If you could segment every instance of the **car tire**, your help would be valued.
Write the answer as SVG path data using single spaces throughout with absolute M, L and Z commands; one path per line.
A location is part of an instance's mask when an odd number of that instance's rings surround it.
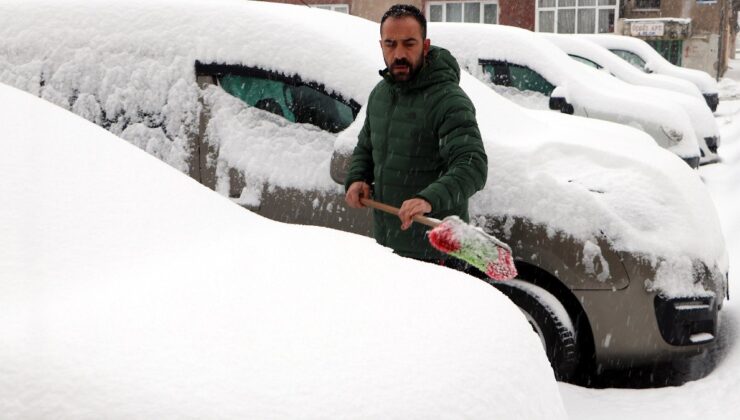
M 557 380 L 564 381 L 569 381 L 573 379 L 578 365 L 578 349 L 573 324 L 566 310 L 557 298 L 544 289 L 531 283 L 516 279 L 511 281 L 496 282 L 495 286 L 515 303 L 523 313 L 535 332 L 540 338 Z

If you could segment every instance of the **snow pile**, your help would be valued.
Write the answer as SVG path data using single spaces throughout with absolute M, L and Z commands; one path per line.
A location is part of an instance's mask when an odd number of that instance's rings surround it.
M 610 50 L 617 49 L 633 52 L 643 59 L 646 63 L 646 67 L 656 73 L 663 74 L 680 78 L 687 80 L 695 84 L 703 94 L 718 94 L 718 87 L 716 81 L 708 74 L 702 71 L 675 66 L 663 57 L 648 44 L 644 41 L 638 38 L 626 36 L 606 34 L 598 34 L 594 35 L 586 34 L 579 34 L 578 36 L 598 44 Z
M 435 23 L 429 25 L 429 37 L 450 50 L 464 68 L 481 80 L 487 80 L 490 76 L 483 73 L 479 60 L 491 60 L 504 61 L 527 67 L 538 73 L 557 89 L 559 95 L 575 106 L 577 115 L 632 125 L 649 133 L 662 146 L 682 157 L 693 157 L 699 154 L 696 134 L 685 111 L 671 102 L 641 94 L 643 90 L 594 69 L 590 69 L 576 62 L 550 42 L 536 34 L 523 29 L 497 25 L 476 25 L 445 23 Z M 683 139 L 678 142 L 667 140 L 665 130 L 674 130 L 683 134 Z
M 0 336 L 0 413 L 9 418 L 446 418 L 565 418 L 556 384 L 538 339 L 514 304 L 487 284 L 455 271 L 394 256 L 369 239 L 327 229 L 280 224 L 249 213 L 101 129 L 25 93 L 0 85 L 0 123 L 3 127 L 0 193 L 10 205 L 0 207 Z

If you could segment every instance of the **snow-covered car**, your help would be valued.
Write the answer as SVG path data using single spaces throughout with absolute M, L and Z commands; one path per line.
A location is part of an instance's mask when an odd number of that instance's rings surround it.
M 641 39 L 627 36 L 606 34 L 590 35 L 579 34 L 578 36 L 593 42 L 609 50 L 637 68 L 647 73 L 654 73 L 676 77 L 686 80 L 696 85 L 702 93 L 709 108 L 715 112 L 719 103 L 718 83 L 707 73 L 699 70 L 680 67 L 671 63 L 662 56 L 646 42 Z
M 88 121 L 25 92 L 0 84 L 1 168 L 0 192 L 6 204 L 0 208 L 0 337 L 0 364 L 0 411 L 3 418 L 256 418 L 486 418 L 566 418 L 552 371 L 538 341 L 518 309 L 488 285 L 463 274 L 397 257 L 367 238 L 328 229 L 277 223 L 247 212 L 212 191 Z M 356 261 L 366 258 L 374 262 L 358 272 Z M 461 383 L 472 385 L 460 393 Z
M 703 126 L 697 127 L 692 126 L 691 119 L 680 105 L 660 98 L 658 92 L 650 91 L 643 87 L 630 85 L 594 69 L 590 69 L 575 62 L 549 41 L 528 30 L 500 25 L 480 25 L 456 23 L 431 23 L 429 27 L 429 38 L 450 50 L 463 67 L 498 91 L 519 104 L 537 109 L 549 108 L 563 113 L 592 118 L 628 125 L 645 131 L 661 146 L 673 152 L 694 168 L 698 167 L 700 160 L 699 135 L 706 132 Z M 520 100 L 522 90 L 526 92 L 524 100 Z
M 692 124 L 696 131 L 701 153 L 701 164 L 716 163 L 719 159 L 717 152 L 720 142 L 720 135 L 718 126 L 711 111 L 706 107 L 704 97 L 695 85 L 685 80 L 670 76 L 653 73 L 649 74 L 637 69 L 606 49 L 577 35 L 540 33 L 540 35 L 556 45 L 573 59 L 577 61 L 597 69 L 601 69 L 627 83 L 665 90 L 670 92 L 652 92 L 657 99 L 676 103 L 681 105 L 691 119 Z
M 0 7 L 0 80 L 49 100 L 108 129 L 256 213 L 284 222 L 316 225 L 370 235 L 370 212 L 347 209 L 344 202 L 343 175 L 365 117 L 364 104 L 384 65 L 378 45 L 378 24 L 347 15 L 301 7 L 260 2 L 226 1 L 164 0 L 160 1 L 110 2 L 95 8 L 80 2 L 60 1 L 38 7 L 33 0 Z M 570 379 L 597 366 L 622 367 L 684 357 L 702 352 L 713 342 L 718 312 L 726 292 L 727 256 L 716 213 L 699 176 L 673 154 L 657 146 L 647 134 L 626 126 L 554 113 L 527 110 L 508 101 L 469 74 L 461 72 L 461 85 L 474 103 L 489 160 L 488 185 L 470 200 L 473 222 L 512 244 L 520 277 L 515 281 L 494 284 L 521 308 L 540 335 L 558 378 Z M 376 261 L 347 255 L 356 269 Z

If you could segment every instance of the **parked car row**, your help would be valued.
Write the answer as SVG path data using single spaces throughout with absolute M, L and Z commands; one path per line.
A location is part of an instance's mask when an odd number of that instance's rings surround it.
M 573 36 L 538 34 L 523 29 L 497 25 L 478 25 L 443 23 L 430 24 L 430 37 L 442 45 L 448 47 L 467 70 L 494 87 L 514 88 L 519 91 L 531 91 L 539 100 L 532 101 L 532 95 L 520 104 L 538 109 L 544 108 L 545 103 L 552 109 L 569 114 L 605 120 L 635 127 L 647 133 L 661 146 L 675 153 L 693 168 L 718 161 L 719 130 L 711 112 L 702 102 L 697 88 L 684 81 L 665 76 L 657 80 L 636 76 L 626 63 L 619 63 L 619 58 L 597 45 Z M 590 63 L 591 68 L 576 63 Z
M 699 157 L 698 140 L 714 133 L 695 125 L 687 110 L 658 94 L 644 95 L 605 73 L 580 65 L 538 37 L 518 30 L 430 24 L 431 41 L 454 52 L 461 65 L 460 84 L 474 103 L 489 162 L 489 183 L 470 201 L 473 222 L 511 244 L 520 276 L 515 282 L 493 284 L 519 306 L 541 337 L 557 377 L 569 381 L 597 367 L 629 367 L 698 354 L 715 340 L 718 311 L 727 293 L 728 258 L 715 209 L 699 176 L 674 155 L 695 164 Z M 283 4 L 221 0 L 224 12 L 217 27 L 197 18 L 213 12 L 213 3 L 162 0 L 143 2 L 107 2 L 104 7 L 85 7 L 78 3 L 26 1 L 0 13 L 0 82 L 23 89 L 79 114 L 138 146 L 253 212 L 284 222 L 319 225 L 370 236 L 370 212 L 347 209 L 343 199 L 343 177 L 364 118 L 367 97 L 384 65 L 378 45 L 378 24 L 352 16 Z M 490 83 L 540 90 L 550 105 L 595 120 L 521 108 L 491 89 Z M 467 31 L 477 34 L 473 43 Z

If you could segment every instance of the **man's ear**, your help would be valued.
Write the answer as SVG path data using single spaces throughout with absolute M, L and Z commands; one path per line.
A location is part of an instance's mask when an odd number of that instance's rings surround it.
M 425 39 L 423 45 L 423 53 L 424 57 L 426 57 L 429 51 L 430 47 L 430 39 Z

